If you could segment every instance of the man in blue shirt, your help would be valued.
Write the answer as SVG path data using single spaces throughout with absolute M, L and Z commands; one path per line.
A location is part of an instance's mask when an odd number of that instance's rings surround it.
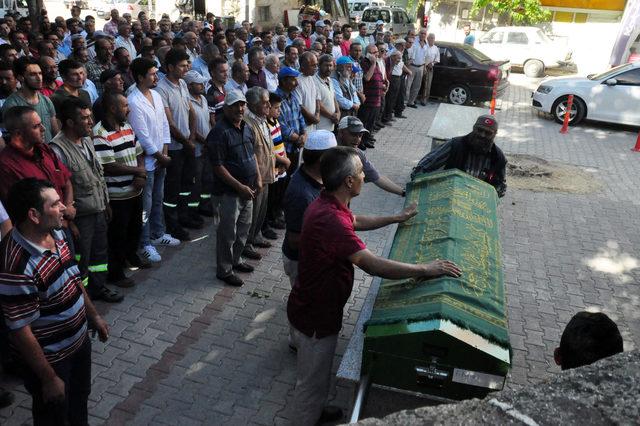
M 280 118 L 278 120 L 280 123 L 282 136 L 288 156 L 291 161 L 291 171 L 297 170 L 298 165 L 300 148 L 305 145 L 306 135 L 305 130 L 306 126 L 304 118 L 301 111 L 301 105 L 293 93 L 298 84 L 297 79 L 301 72 L 289 67 L 282 67 L 278 75 L 279 81 L 279 85 L 275 93 L 282 98 Z
M 469 25 L 464 25 L 463 29 L 465 36 L 463 43 L 463 44 L 471 46 L 474 46 L 475 40 L 475 36 L 471 33 L 471 29 Z

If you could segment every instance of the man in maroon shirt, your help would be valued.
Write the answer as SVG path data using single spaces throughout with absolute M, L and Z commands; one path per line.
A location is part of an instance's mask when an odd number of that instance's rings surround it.
M 249 50 L 248 55 L 249 77 L 247 83 L 247 87 L 250 88 L 257 86 L 267 89 L 267 84 L 266 75 L 264 70 L 265 60 L 265 55 L 263 49 L 260 47 L 253 47 Z
M 365 99 L 358 111 L 358 118 L 363 122 L 365 127 L 370 133 L 363 135 L 363 139 L 362 144 L 368 148 L 375 148 L 370 136 L 375 130 L 375 123 L 379 115 L 382 104 L 382 99 L 386 89 L 386 81 L 378 62 L 378 47 L 374 44 L 369 44 L 366 49 L 366 55 L 361 61 L 363 76 L 363 88 Z
M 66 207 L 65 214 L 65 219 L 72 220 L 75 216 L 75 209 L 73 205 L 73 190 L 70 179 L 71 173 L 57 158 L 53 151 L 44 142 L 44 129 L 40 117 L 33 108 L 26 106 L 15 106 L 5 112 L 5 125 L 10 135 L 10 139 L 5 149 L 0 152 L 0 199 L 5 200 L 12 185 L 22 179 L 29 177 L 48 181 L 52 183 Z
M 337 147 L 329 150 L 322 156 L 320 168 L 325 191 L 306 210 L 300 240 L 300 259 L 298 267 L 298 278 L 293 287 L 288 302 L 287 311 L 292 333 L 293 342 L 297 348 L 298 358 L 295 398 L 294 423 L 302 425 L 314 425 L 318 422 L 326 422 L 341 419 L 342 413 L 338 407 L 325 406 L 329 391 L 332 362 L 339 332 L 342 325 L 343 309 L 352 291 L 354 274 L 354 264 L 369 274 L 390 279 L 437 277 L 443 275 L 459 277 L 462 271 L 453 263 L 446 260 L 438 260 L 425 264 L 408 264 L 382 258 L 370 252 L 356 234 L 355 230 L 373 230 L 390 224 L 404 222 L 417 214 L 416 205 L 412 205 L 396 215 L 383 217 L 367 217 L 353 214 L 348 206 L 352 198 L 359 194 L 364 182 L 363 165 L 355 149 L 348 147 Z

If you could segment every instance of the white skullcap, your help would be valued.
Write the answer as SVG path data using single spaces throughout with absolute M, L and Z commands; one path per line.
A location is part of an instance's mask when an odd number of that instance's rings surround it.
M 337 142 L 335 136 L 332 131 L 324 130 L 317 130 L 309 133 L 303 149 L 314 150 L 326 150 L 337 146 Z

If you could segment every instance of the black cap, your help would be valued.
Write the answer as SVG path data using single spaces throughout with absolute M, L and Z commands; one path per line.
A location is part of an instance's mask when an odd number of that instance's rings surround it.
M 110 79 L 120 74 L 120 72 L 116 70 L 112 69 L 110 69 L 103 71 L 100 75 L 100 83 L 103 84 Z

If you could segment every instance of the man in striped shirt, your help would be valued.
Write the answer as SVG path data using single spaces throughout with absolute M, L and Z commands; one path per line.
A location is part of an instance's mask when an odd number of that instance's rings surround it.
M 103 97 L 103 120 L 96 124 L 93 130 L 93 142 L 96 154 L 104 169 L 104 178 L 106 182 L 112 214 L 111 221 L 108 225 L 108 280 L 114 283 L 129 279 L 124 275 L 125 261 L 136 267 L 147 267 L 151 265 L 147 260 L 143 261 L 137 254 L 142 226 L 142 191 L 145 187 L 147 176 L 144 163 L 144 152 L 127 120 L 129 109 L 127 98 L 123 94 L 113 93 L 106 93 Z
M 16 226 L 0 245 L 0 302 L 12 349 L 23 368 L 20 369 L 26 388 L 32 395 L 32 411 L 34 424 L 88 424 L 87 403 L 91 388 L 91 343 L 87 334 L 88 322 L 98 331 L 101 342 L 108 339 L 109 329 L 92 304 L 82 284 L 81 275 L 61 228 L 65 207 L 51 182 L 28 178 L 16 183 L 9 192 L 7 207 L 12 220 Z

